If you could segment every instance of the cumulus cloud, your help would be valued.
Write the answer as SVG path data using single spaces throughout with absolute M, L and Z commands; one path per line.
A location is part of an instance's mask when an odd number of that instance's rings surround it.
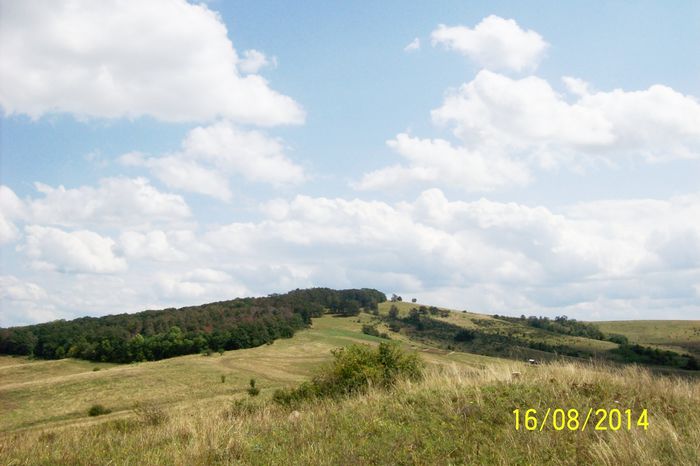
M 190 131 L 184 140 L 180 152 L 160 157 L 148 157 L 138 153 L 125 154 L 119 159 L 123 164 L 131 166 L 142 166 L 151 170 L 153 174 L 170 187 L 203 194 L 225 201 L 231 200 L 231 193 L 228 182 L 228 177 L 238 175 L 250 181 L 270 184 L 274 186 L 294 185 L 300 183 L 306 179 L 303 168 L 286 157 L 284 145 L 279 141 L 257 130 L 244 130 L 226 121 L 222 121 L 206 127 L 197 127 Z
M 244 51 L 243 58 L 238 62 L 238 67 L 242 72 L 247 74 L 256 73 L 262 68 L 270 66 L 276 66 L 276 61 L 273 57 L 270 61 L 265 54 L 254 49 Z
M 28 281 L 23 281 L 12 275 L 0 275 L 0 302 L 2 306 L 2 312 L 0 312 L 0 327 L 8 326 L 17 323 L 34 323 L 55 320 L 58 315 L 54 305 L 49 302 L 50 298 L 45 289 L 35 283 Z
M 197 299 L 204 300 L 226 299 L 235 296 L 244 296 L 247 292 L 246 288 L 238 283 L 228 274 L 222 271 L 208 268 L 199 268 L 186 273 L 176 274 L 159 274 L 154 285 L 160 295 L 167 299 L 180 299 L 188 300 Z
M 369 286 L 406 295 L 416 295 L 423 301 L 492 313 L 516 313 L 565 314 L 581 319 L 608 317 L 655 317 L 665 306 L 678 310 L 674 317 L 700 317 L 696 291 L 700 278 L 700 225 L 687 220 L 700 217 L 700 193 L 661 199 L 632 199 L 578 203 L 556 209 L 483 199 L 471 201 L 451 200 L 439 189 L 427 189 L 411 202 L 386 202 L 298 195 L 290 199 L 277 199 L 261 204 L 258 219 L 208 226 L 198 233 L 183 230 L 123 231 L 116 240 L 87 231 L 69 232 L 50 227 L 29 226 L 23 250 L 35 268 L 62 271 L 61 281 L 45 289 L 51 300 L 37 295 L 37 310 L 42 303 L 64 309 L 120 310 L 107 297 L 89 294 L 92 286 L 118 293 L 133 311 L 149 307 L 175 306 L 310 286 L 354 287 Z M 167 272 L 152 261 L 168 261 Z M 31 286 L 14 297 L 32 295 Z
M 186 260 L 187 255 L 173 244 L 173 241 L 169 234 L 160 230 L 153 230 L 146 233 L 131 231 L 124 232 L 120 235 L 119 244 L 125 256 L 132 258 L 136 258 L 141 259 L 145 258 L 165 262 Z M 175 240 L 177 240 L 178 232 L 174 232 Z
M 433 120 L 439 124 L 452 124 L 456 135 L 468 145 L 480 145 L 487 141 L 498 141 L 513 150 L 522 150 L 538 156 L 543 161 L 569 155 L 600 156 L 611 158 L 625 154 L 651 160 L 667 160 L 681 158 L 697 158 L 700 154 L 700 104 L 694 97 L 684 95 L 666 86 L 654 85 L 645 90 L 629 92 L 618 89 L 607 92 L 601 91 L 590 93 L 584 82 L 568 80 L 568 87 L 578 94 L 573 101 L 556 92 L 546 80 L 533 76 L 516 80 L 490 71 L 480 71 L 473 80 L 447 96 L 441 107 L 432 112 Z
M 404 185 L 408 182 L 443 183 L 470 191 L 487 191 L 503 187 L 526 184 L 533 179 L 535 170 L 569 169 L 581 172 L 593 164 L 612 166 L 632 160 L 654 163 L 700 158 L 700 104 L 695 97 L 682 94 L 666 86 L 655 85 L 641 91 L 593 91 L 588 83 L 574 78 L 565 78 L 565 84 L 571 95 L 560 94 L 544 79 L 534 76 L 515 79 L 483 69 L 469 82 L 447 93 L 442 105 L 430 112 L 434 125 L 451 128 L 459 143 L 455 144 L 439 139 L 419 139 L 400 134 L 388 144 L 407 162 L 386 167 L 366 174 L 354 187 L 361 189 L 384 189 Z
M 126 166 L 147 168 L 161 181 L 169 187 L 212 197 L 224 201 L 229 201 L 232 196 L 227 177 L 220 172 L 204 166 L 193 160 L 177 155 L 158 157 L 150 157 L 138 152 L 132 152 L 122 155 L 119 160 L 122 164 Z
M 404 47 L 404 51 L 406 52 L 410 52 L 415 51 L 420 49 L 421 45 L 420 39 L 417 37 Z
M 279 199 L 262 206 L 267 217 L 259 222 L 234 223 L 211 230 L 201 239 L 219 253 L 220 261 L 252 265 L 282 263 L 305 267 L 295 283 L 305 283 L 351 286 L 380 282 L 384 289 L 435 297 L 441 304 L 471 306 L 486 312 L 563 312 L 579 318 L 596 318 L 596 306 L 606 302 L 622 313 L 621 301 L 627 299 L 647 306 L 638 310 L 640 316 L 673 302 L 686 312 L 699 313 L 694 290 L 700 275 L 700 225 L 689 225 L 686 219 L 698 216 L 700 195 L 683 196 L 662 200 L 629 200 L 583 203 L 553 211 L 543 206 L 534 207 L 482 199 L 475 201 L 450 201 L 439 189 L 429 189 L 411 203 L 388 204 L 383 202 L 298 196 L 290 201 Z
M 35 183 L 37 191 L 43 196 L 30 199 L 26 201 L 29 218 L 35 223 L 73 227 L 86 225 L 117 226 L 141 225 L 162 222 L 182 221 L 191 216 L 191 211 L 182 197 L 178 195 L 159 191 L 145 178 L 135 178 L 116 177 L 101 179 L 96 187 L 84 186 L 77 188 L 66 188 L 61 185 L 55 188 L 41 183 Z
M 53 270 L 70 273 L 113 273 L 125 271 L 127 267 L 126 259 L 115 254 L 115 241 L 91 231 L 83 230 L 68 232 L 55 228 L 36 225 L 25 226 L 25 244 L 21 247 L 32 262 L 33 267 L 39 270 Z
M 473 28 L 462 26 L 449 27 L 444 25 L 439 25 L 437 29 L 433 31 L 431 36 L 433 46 L 441 45 L 450 50 L 454 50 L 470 58 L 482 67 L 487 69 L 520 71 L 531 70 L 537 67 L 548 47 L 548 43 L 536 31 L 523 29 L 513 20 L 492 15 L 485 18 Z
M 14 222 L 14 221 L 23 217 L 26 215 L 26 208 L 23 203 L 9 187 L 0 184 L 0 245 L 15 241 L 19 236 L 19 231 Z
M 66 112 L 82 117 L 112 118 L 149 116 L 166 121 L 207 121 L 222 117 L 242 122 L 264 125 L 293 124 L 304 122 L 304 111 L 294 100 L 271 89 L 267 81 L 256 74 L 238 75 L 237 67 L 248 73 L 255 73 L 263 64 L 259 53 L 251 51 L 240 60 L 228 36 L 228 32 L 219 15 L 202 4 L 193 4 L 183 0 L 155 0 L 147 2 L 93 1 L 59 2 L 45 0 L 28 2 L 4 2 L 0 32 L 0 104 L 6 114 L 24 114 L 37 118 L 49 113 Z
M 384 168 L 365 174 L 356 187 L 363 190 L 388 188 L 408 182 L 422 182 L 441 185 L 446 184 L 462 187 L 465 191 L 490 191 L 499 187 L 528 184 L 530 177 L 527 166 L 521 162 L 509 158 L 498 152 L 484 153 L 483 149 L 471 150 L 461 146 L 456 147 L 449 142 L 441 139 L 419 139 L 403 133 L 386 143 L 408 162 L 407 166 L 397 165 Z

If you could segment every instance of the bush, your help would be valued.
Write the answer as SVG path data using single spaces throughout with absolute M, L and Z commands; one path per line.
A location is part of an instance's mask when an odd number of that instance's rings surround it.
M 620 345 L 626 345 L 630 344 L 628 339 L 625 335 L 617 334 L 610 334 L 607 336 L 607 340 L 611 342 L 616 343 Z
M 382 343 L 375 348 L 366 345 L 352 345 L 348 347 L 333 350 L 334 362 L 310 381 L 304 383 L 295 389 L 277 390 L 272 399 L 281 404 L 288 404 L 319 397 L 336 397 L 365 392 L 370 386 L 388 388 L 394 385 L 398 380 L 405 378 L 415 380 L 422 378 L 423 363 L 416 353 L 408 353 L 402 350 L 398 344 Z
M 252 414 L 258 412 L 261 408 L 261 404 L 254 402 L 250 399 L 234 399 L 229 408 L 223 411 L 222 415 L 224 419 L 230 420 L 238 418 L 243 416 Z
M 379 337 L 380 336 L 379 332 L 375 326 L 367 324 L 366 324 L 362 326 L 362 332 L 367 335 Z
M 390 308 L 389 312 L 388 314 L 391 319 L 395 319 L 398 317 L 399 313 L 397 306 L 393 305 Z
M 260 391 L 256 386 L 256 380 L 252 378 L 251 377 L 250 382 L 249 381 L 250 386 L 247 390 L 248 393 L 251 397 L 256 396 L 260 393 Z
M 93 417 L 108 414 L 112 412 L 111 409 L 109 409 L 100 404 L 94 404 L 88 411 L 88 415 Z
M 168 415 L 164 410 L 157 406 L 153 405 L 137 405 L 133 410 L 136 415 L 142 423 L 149 425 L 156 426 L 161 424 L 168 420 Z

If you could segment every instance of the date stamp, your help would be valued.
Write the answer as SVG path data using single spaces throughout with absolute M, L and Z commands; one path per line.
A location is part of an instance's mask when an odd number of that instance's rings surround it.
M 586 411 L 580 411 L 576 409 L 549 408 L 545 411 L 532 408 L 525 410 L 517 409 L 513 410 L 515 425 L 515 430 L 542 431 L 546 428 L 552 428 L 557 431 L 567 430 L 572 431 L 584 431 L 588 428 L 597 431 L 612 431 L 640 429 L 647 430 L 649 426 L 648 415 L 648 410 L 644 409 L 638 414 L 629 409 L 622 410 L 617 408 L 608 409 L 602 408 L 596 409 L 590 408 Z

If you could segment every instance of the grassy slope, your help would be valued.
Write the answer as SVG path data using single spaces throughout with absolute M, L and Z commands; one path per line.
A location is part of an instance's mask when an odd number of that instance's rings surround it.
M 657 347 L 683 353 L 689 352 L 700 358 L 700 321 L 684 320 L 670 320 L 666 321 L 652 320 L 639 320 L 637 321 L 614 321 L 594 322 L 601 330 L 607 333 L 618 333 L 627 336 L 631 342 Z
M 446 321 L 465 328 L 478 328 L 483 331 L 497 333 L 510 334 L 527 338 L 536 341 L 541 341 L 553 345 L 565 345 L 572 348 L 596 352 L 600 352 L 619 346 L 611 342 L 559 334 L 535 328 L 522 324 L 496 319 L 489 315 L 465 312 L 452 311 L 448 317 L 430 316 L 436 319 Z M 406 316 L 412 308 L 420 307 L 420 304 L 402 302 L 394 303 L 387 302 L 380 304 L 380 313 L 386 314 L 392 305 L 396 305 L 402 316 Z M 700 342 L 700 334 L 696 339 Z
M 0 432 L 36 426 L 61 425 L 84 421 L 90 406 L 99 402 L 114 411 L 111 418 L 130 412 L 136 403 L 175 404 L 186 405 L 193 399 L 202 400 L 242 393 L 247 388 L 250 378 L 255 378 L 264 393 L 280 387 L 295 384 L 310 376 L 318 365 L 331 359 L 330 350 L 337 347 L 360 342 L 373 343 L 381 340 L 361 333 L 359 320 L 368 320 L 368 315 L 358 318 L 339 318 L 328 316 L 314 320 L 313 328 L 298 333 L 291 339 L 276 340 L 274 344 L 250 349 L 226 352 L 222 357 L 217 354 L 207 357 L 192 355 L 152 362 L 126 365 L 99 364 L 69 359 L 54 361 L 29 361 L 24 358 L 0 357 Z M 421 345 L 412 345 L 424 353 L 428 361 L 466 363 L 474 365 L 492 364 L 495 359 L 481 356 L 432 350 Z M 221 382 L 221 375 L 226 376 L 226 383 Z M 101 367 L 101 371 L 92 371 L 96 367 Z
M 692 465 L 700 463 L 700 383 L 652 376 L 649 372 L 633 367 L 621 370 L 561 363 L 530 367 L 515 363 L 474 370 L 457 365 L 440 370 L 432 366 L 424 382 L 400 384 L 393 392 L 374 391 L 364 396 L 304 405 L 296 416 L 283 408 L 260 399 L 232 410 L 227 399 L 190 405 L 184 409 L 170 408 L 168 421 L 152 426 L 137 418 L 99 420 L 99 424 L 67 429 L 33 430 L 0 438 L 0 462 L 7 464 L 98 464 L 110 460 L 114 464 L 419 464 L 671 464 Z M 514 431 L 512 409 L 546 408 L 575 408 L 584 412 L 589 408 L 631 408 L 636 414 L 643 408 L 649 409 L 649 430 L 595 432 L 592 422 L 584 432 L 554 431 L 550 426 L 541 431 Z M 512 369 L 519 369 L 521 377 L 513 378 Z
M 352 343 L 380 341 L 360 332 L 361 325 L 372 318 L 364 314 L 357 318 L 315 318 L 313 328 L 267 346 L 206 357 L 196 355 L 124 366 L 102 365 L 76 360 L 34 361 L 0 356 L 0 464 L 97 464 L 111 460 L 116 464 L 474 464 L 585 464 L 700 464 L 700 382 L 658 377 L 638 368 L 616 369 L 564 363 L 530 367 L 518 362 L 435 349 L 392 334 L 394 338 L 419 351 L 429 363 L 428 375 L 422 383 L 402 384 L 392 393 L 376 391 L 361 397 L 302 406 L 299 419 L 290 418 L 289 411 L 267 401 L 274 388 L 304 381 L 318 365 L 330 359 L 330 349 Z M 547 408 L 649 408 L 650 431 L 616 432 L 556 432 L 550 428 L 540 432 L 516 432 L 513 427 L 512 409 Z M 149 425 L 131 411 L 139 403 L 159 405 L 169 418 L 161 425 Z M 231 407 L 235 399 L 248 399 L 244 391 L 250 377 L 255 377 L 262 392 L 249 409 Z M 487 315 L 454 313 L 446 319 L 468 326 Z M 111 415 L 87 418 L 86 410 L 96 402 L 115 410 Z M 414 305 L 404 302 L 402 311 L 407 312 Z

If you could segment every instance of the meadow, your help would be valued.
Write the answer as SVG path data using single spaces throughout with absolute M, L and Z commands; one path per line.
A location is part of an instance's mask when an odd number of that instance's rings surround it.
M 298 386 L 331 360 L 331 349 L 356 344 L 376 345 L 384 339 L 362 333 L 362 325 L 377 321 L 374 315 L 363 313 L 355 317 L 324 316 L 313 320 L 313 327 L 267 345 L 206 356 L 197 354 L 157 361 L 118 365 L 68 359 L 46 361 L 0 356 L 0 464 L 14 465 L 35 464 L 426 464 L 700 464 L 700 381 L 686 377 L 657 375 L 640 366 L 615 367 L 604 364 L 560 360 L 533 366 L 524 362 L 451 351 L 414 341 L 402 334 L 389 333 L 406 351 L 416 351 L 426 363 L 425 376 L 421 381 L 400 381 L 393 389 L 370 388 L 367 393 L 336 399 L 318 399 L 294 406 L 281 406 L 270 399 L 277 388 Z M 515 429 L 514 409 L 544 411 L 550 409 L 630 409 L 635 415 L 648 410 L 648 429 L 635 424 L 616 430 L 595 430 L 593 423 L 585 430 L 556 429 L 550 423 L 540 430 Z M 486 315 L 451 313 L 446 319 L 473 325 L 472 319 L 489 319 Z M 112 412 L 91 418 L 87 410 L 99 403 Z M 253 398 L 246 392 L 252 377 L 262 392 Z
M 596 322 L 595 324 L 604 332 L 624 334 L 629 338 L 631 342 L 679 352 L 687 352 L 700 357 L 700 321 L 694 320 L 633 320 L 631 321 L 610 321 Z

